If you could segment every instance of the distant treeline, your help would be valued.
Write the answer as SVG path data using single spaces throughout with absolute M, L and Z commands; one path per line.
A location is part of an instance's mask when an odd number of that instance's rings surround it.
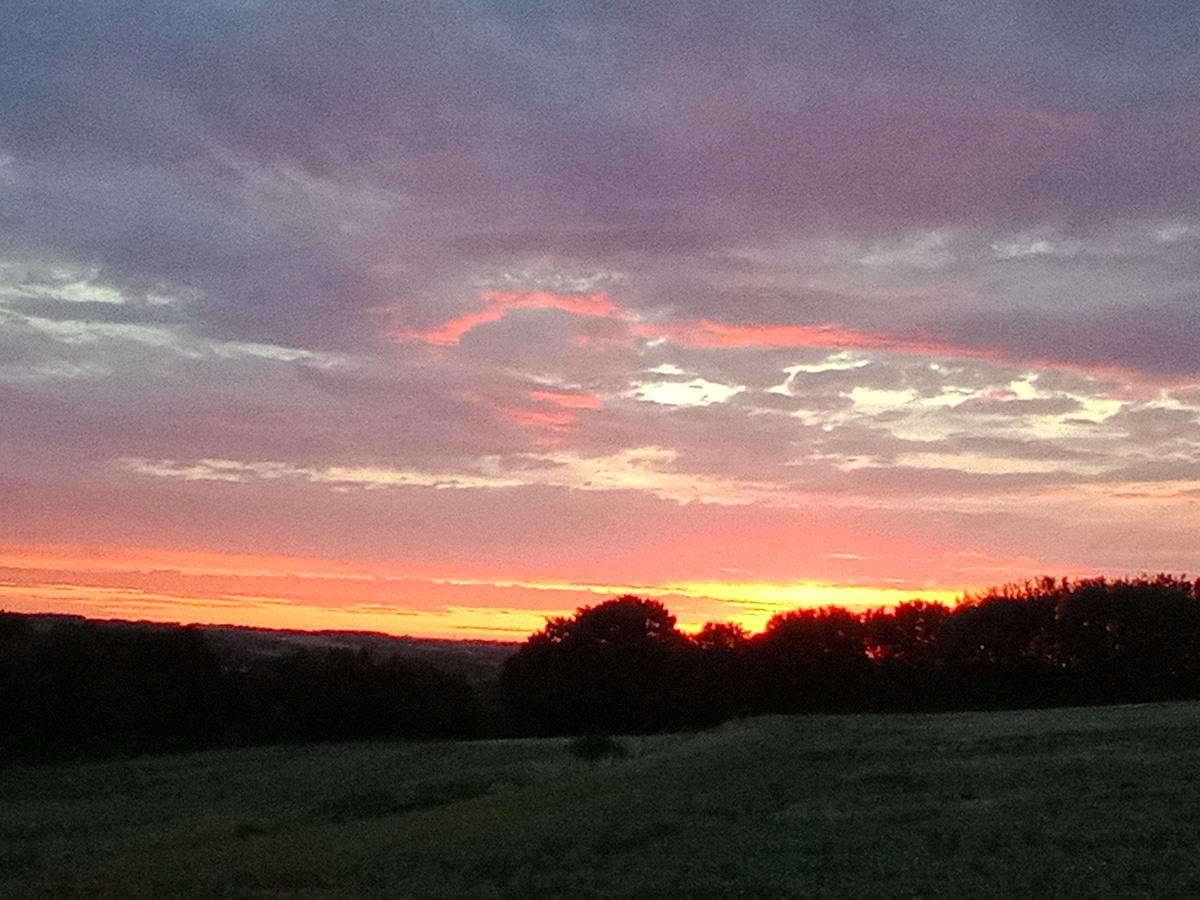
M 34 617 L 0 613 L 0 762 L 38 761 L 79 756 L 186 750 L 246 744 L 381 738 L 463 738 L 512 735 L 637 733 L 706 727 L 731 718 L 771 713 L 960 710 L 1200 699 L 1200 582 L 1162 575 L 1132 579 L 1041 580 L 999 588 L 951 607 L 914 600 L 892 609 L 855 613 L 834 607 L 783 613 L 753 636 L 732 623 L 710 624 L 694 635 L 681 634 L 671 613 L 658 601 L 628 595 L 551 620 L 508 657 L 494 682 L 482 684 L 446 667 L 369 650 L 311 646 L 231 661 L 215 652 L 203 628 Z
M 378 738 L 462 738 L 482 735 L 480 698 L 462 675 L 401 658 L 336 647 L 296 649 L 235 666 L 225 665 L 214 652 L 201 628 L 32 617 L 0 613 L 0 762 L 40 761 L 80 756 L 185 750 L 251 744 Z
M 1200 582 L 1160 575 L 1133 579 L 1040 580 L 993 590 L 954 607 L 918 601 L 856 615 L 838 607 L 793 611 L 772 617 L 762 634 L 750 635 L 733 624 L 709 624 L 693 637 L 679 633 L 673 616 L 659 603 L 630 595 L 578 611 L 574 617 L 551 620 L 506 663 L 498 687 L 513 727 L 531 733 L 645 732 L 703 727 L 731 718 L 768 713 L 965 710 L 1153 701 L 1200 698 Z

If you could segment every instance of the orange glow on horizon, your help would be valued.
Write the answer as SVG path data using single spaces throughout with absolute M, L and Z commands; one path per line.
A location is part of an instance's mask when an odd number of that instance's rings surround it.
M 277 598 L 244 596 L 234 599 L 187 598 L 130 590 L 67 586 L 27 587 L 18 590 L 0 584 L 0 611 L 35 614 L 63 614 L 103 620 L 110 619 L 164 623 L 246 627 L 298 631 L 347 631 L 380 633 L 400 637 L 471 640 L 520 641 L 544 625 L 545 616 L 528 610 L 482 610 L 470 607 L 449 607 L 431 612 L 363 605 L 332 608 L 291 603 Z
M 75 614 L 90 617 L 307 630 L 363 630 L 420 637 L 520 640 L 542 627 L 548 617 L 572 615 L 577 609 L 626 593 L 658 599 L 675 613 L 681 630 L 694 631 L 711 621 L 731 621 L 758 632 L 772 615 L 796 608 L 835 605 L 854 610 L 892 606 L 915 598 L 952 603 L 962 592 L 942 589 L 911 590 L 888 585 L 843 585 L 809 581 L 782 583 L 721 580 L 656 584 L 605 584 L 497 576 L 456 577 L 392 565 L 348 563 L 311 558 L 156 548 L 74 547 L 66 545 L 0 544 L 0 608 L 14 612 Z

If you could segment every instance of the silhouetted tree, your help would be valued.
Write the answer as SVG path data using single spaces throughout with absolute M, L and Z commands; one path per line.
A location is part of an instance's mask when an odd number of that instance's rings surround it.
M 900 604 L 892 610 L 878 609 L 867 612 L 863 619 L 867 643 L 867 652 L 873 663 L 872 687 L 873 703 L 878 709 L 901 710 L 935 710 L 945 707 L 947 690 L 945 669 L 940 658 L 938 640 L 942 625 L 952 616 L 952 610 L 943 604 L 914 600 Z
M 389 737 L 478 737 L 482 732 L 481 704 L 465 678 L 421 663 L 347 650 L 303 650 L 277 658 L 264 658 L 247 668 L 223 669 L 200 628 L 63 619 L 33 619 L 0 615 L 0 762 L 38 761 L 82 755 L 126 754 L 264 742 Z
M 644 733 L 678 726 L 686 716 L 678 703 L 677 653 L 687 641 L 676 629 L 674 617 L 661 603 L 628 594 L 593 607 L 581 608 L 573 617 L 551 619 L 543 629 L 530 637 L 517 653 L 506 662 L 498 684 L 499 693 L 517 728 L 536 732 L 577 734 L 589 732 Z
M 198 629 L 157 627 L 123 623 L 102 626 L 74 619 L 6 630 L 0 673 L 0 757 L 34 759 L 85 753 L 125 753 L 138 751 L 193 748 L 205 744 L 218 717 L 220 668 Z
M 679 697 L 682 708 L 687 711 L 685 724 L 690 727 L 706 727 L 749 712 L 751 698 L 747 650 L 749 635 L 742 626 L 732 623 L 710 623 L 705 624 L 686 644 L 676 651 Z
M 1079 701 L 1112 700 L 1150 700 L 1194 696 L 1200 687 L 1200 593 L 1197 584 L 1162 575 L 1109 582 L 1100 578 L 1068 584 L 1059 592 L 1054 637 L 1059 664 L 1072 675 Z
M 236 687 L 232 728 L 242 741 L 265 742 L 332 740 L 396 737 L 448 738 L 477 737 L 482 733 L 482 719 L 478 701 L 463 677 L 412 661 L 395 658 L 377 658 L 365 649 L 326 648 L 298 650 L 277 659 L 266 659 L 234 676 Z
M 750 642 L 760 702 L 766 712 L 822 711 L 860 708 L 868 692 L 871 668 L 866 631 L 861 618 L 841 608 L 825 607 L 788 612 L 772 617 L 762 634 Z
M 1162 574 L 1130 579 L 1037 579 L 966 597 L 955 609 L 918 600 L 858 615 L 839 608 L 796 610 L 775 616 L 758 636 L 730 623 L 710 623 L 688 639 L 663 604 L 629 594 L 550 621 L 507 660 L 494 687 L 504 712 L 502 727 L 527 733 L 595 735 L 703 727 L 737 716 L 769 712 L 976 709 L 1200 698 L 1200 582 Z M 409 660 L 360 650 L 310 649 L 222 668 L 201 629 L 0 614 L 0 762 L 263 742 L 389 737 L 471 737 L 484 733 L 483 701 L 465 677 Z
M 707 622 L 692 638 L 693 643 L 702 650 L 729 653 L 739 653 L 743 651 L 749 638 L 749 634 L 745 628 L 735 623 L 723 622 Z
M 936 652 L 939 631 L 944 623 L 951 615 L 951 609 L 943 604 L 913 600 L 900 604 L 892 610 L 872 610 L 865 615 L 864 620 L 869 655 L 876 660 L 923 662 L 931 658 Z

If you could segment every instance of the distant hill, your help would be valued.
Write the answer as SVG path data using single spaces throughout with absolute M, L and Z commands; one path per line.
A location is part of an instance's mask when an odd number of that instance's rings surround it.
M 501 717 L 492 686 L 515 645 L 474 641 L 424 640 L 369 633 L 283 631 L 223 626 L 195 626 L 68 616 L 0 614 L 0 765 L 245 745 L 360 739 L 477 738 L 497 728 Z
M 320 631 L 284 630 L 241 626 L 195 625 L 205 636 L 210 647 L 225 667 L 239 669 L 266 658 L 279 658 L 299 649 L 337 648 L 357 650 L 364 649 L 379 658 L 399 658 L 430 665 L 441 670 L 460 674 L 474 685 L 493 684 L 504 663 L 519 647 L 519 643 L 477 640 L 432 639 L 393 636 L 375 632 L 326 630 Z M 115 619 L 102 620 L 63 614 L 16 614 L 21 618 L 46 625 L 65 621 L 88 622 L 99 625 L 170 629 L 185 627 L 179 624 Z
M 493 683 L 503 664 L 520 646 L 516 643 L 474 640 L 433 639 L 393 636 L 372 632 L 326 630 L 314 632 L 234 626 L 200 626 L 211 647 L 225 665 L 239 667 L 260 658 L 282 656 L 294 650 L 328 647 L 347 649 L 364 649 L 379 657 L 396 657 L 425 663 L 446 671 L 461 673 L 473 684 Z

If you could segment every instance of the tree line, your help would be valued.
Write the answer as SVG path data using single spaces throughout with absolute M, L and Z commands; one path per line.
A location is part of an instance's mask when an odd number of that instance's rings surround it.
M 191 750 L 237 745 L 381 738 L 471 738 L 483 734 L 482 708 L 475 690 L 461 674 L 416 661 L 344 647 L 302 648 L 236 665 L 225 664 L 212 649 L 202 628 L 68 619 L 57 620 L 0 613 L 0 762 L 32 762 L 86 756 Z
M 776 614 L 758 635 L 731 623 L 710 623 L 691 636 L 678 630 L 673 614 L 660 602 L 628 594 L 547 622 L 507 658 L 495 679 L 483 685 L 443 666 L 363 649 L 305 648 L 231 665 L 214 652 L 202 628 L 41 618 L 0 613 L 0 762 L 37 761 L 76 756 L 186 750 L 246 744 L 379 738 L 469 738 L 486 736 L 638 733 L 707 727 L 731 718 L 773 713 L 940 711 L 1200 699 L 1200 582 L 1161 574 L 1133 579 L 1037 580 L 966 597 L 955 607 L 918 600 L 857 614 L 835 606 Z
M 1200 698 L 1200 583 L 1162 574 L 1134 579 L 1037 580 L 966 597 L 954 608 L 918 600 L 857 614 L 838 607 L 793 610 L 773 617 L 759 635 L 728 623 L 708 624 L 692 637 L 679 632 L 672 614 L 659 602 L 629 595 L 548 622 L 506 664 L 497 686 L 514 728 L 532 733 L 646 732 L 704 727 L 732 718 L 774 713 L 943 711 L 1077 705 Z

